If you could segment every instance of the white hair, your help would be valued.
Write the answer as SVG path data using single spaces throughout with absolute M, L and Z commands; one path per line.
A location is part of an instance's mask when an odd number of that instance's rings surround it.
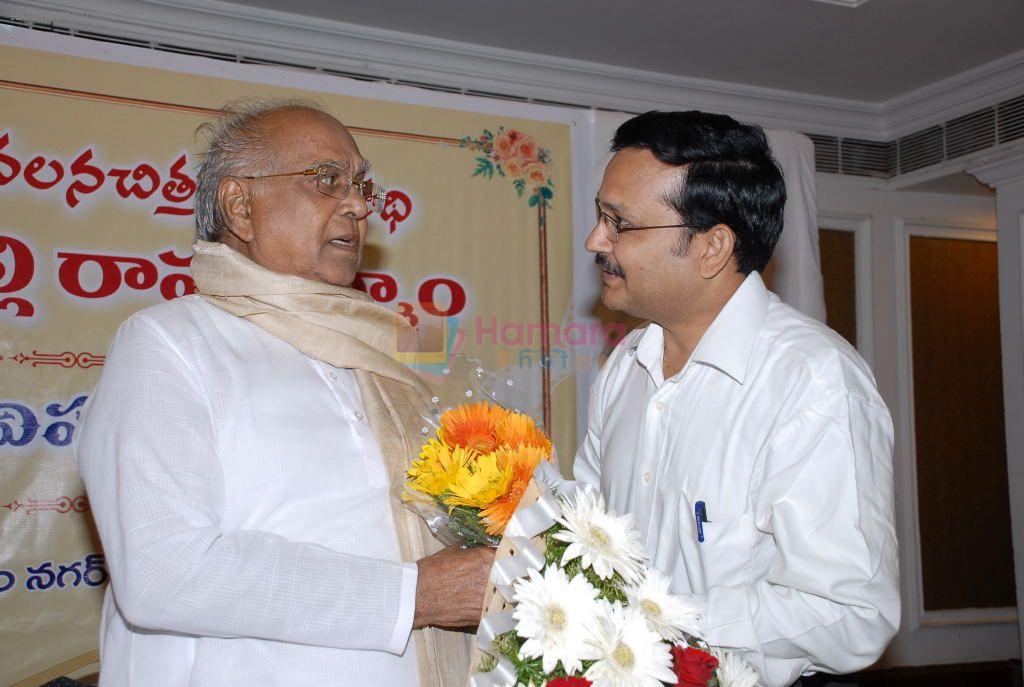
M 267 115 L 283 109 L 304 108 L 323 112 L 324 108 L 315 101 L 304 99 L 248 98 L 227 103 L 214 121 L 204 123 L 197 130 L 197 134 L 204 134 L 207 139 L 207 148 L 197 172 L 197 187 L 195 197 L 196 240 L 217 241 L 228 227 L 227 218 L 218 198 L 218 189 L 223 179 L 228 177 L 266 173 L 269 162 L 266 131 L 261 122 Z

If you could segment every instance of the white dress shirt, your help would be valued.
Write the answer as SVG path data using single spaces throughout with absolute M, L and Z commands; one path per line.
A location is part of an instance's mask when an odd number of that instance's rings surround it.
M 655 567 L 672 577 L 673 590 L 704 606 L 706 638 L 711 644 L 735 649 L 759 671 L 764 686 L 787 686 L 809 671 L 850 672 L 872 664 L 882 652 L 899 625 L 900 608 L 893 500 L 891 420 L 865 361 L 837 334 L 785 304 L 766 289 L 759 274 L 751 273 L 710 326 L 683 369 L 668 380 L 663 379 L 664 331 L 654 323 L 627 336 L 608 359 L 592 390 L 587 433 L 575 459 L 575 479 L 601 490 L 614 511 L 633 514 Z M 698 532 L 696 508 L 703 501 L 706 520 Z
M 124 322 L 114 340 L 100 381 L 88 403 L 77 440 L 77 455 L 111 573 L 101 628 L 101 686 L 202 687 L 313 685 L 417 685 L 416 651 L 409 642 L 415 603 L 416 564 L 401 562 L 390 502 L 389 482 L 380 450 L 366 418 L 353 373 L 318 362 L 245 320 L 224 312 L 195 295 L 145 309 Z

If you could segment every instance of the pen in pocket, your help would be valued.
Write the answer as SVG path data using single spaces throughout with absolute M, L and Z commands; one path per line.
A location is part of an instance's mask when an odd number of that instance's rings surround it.
M 706 511 L 706 506 L 704 501 L 698 501 L 695 505 L 695 518 L 697 530 L 698 543 L 704 543 L 704 535 L 703 524 L 708 521 Z

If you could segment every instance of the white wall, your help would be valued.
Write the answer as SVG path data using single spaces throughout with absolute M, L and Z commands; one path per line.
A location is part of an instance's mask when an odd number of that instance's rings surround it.
M 897 530 L 900 543 L 903 619 L 901 628 L 881 665 L 915 665 L 988 661 L 1019 658 L 1020 650 L 1015 609 L 991 609 L 931 612 L 923 611 L 916 503 L 915 457 L 913 451 L 912 399 L 908 295 L 907 238 L 910 233 L 995 240 L 996 207 L 994 198 L 886 190 L 882 182 L 830 175 L 818 175 L 818 208 L 821 227 L 857 230 L 858 326 L 862 351 L 873 367 L 881 394 L 892 412 L 896 433 L 894 460 Z M 984 584 L 983 580 L 965 580 L 963 584 Z

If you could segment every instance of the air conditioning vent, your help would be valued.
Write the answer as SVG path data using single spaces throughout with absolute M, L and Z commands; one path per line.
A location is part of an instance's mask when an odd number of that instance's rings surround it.
M 328 68 L 323 68 L 321 73 L 367 82 L 383 82 L 388 80 L 383 77 L 339 70 Z
M 90 39 L 105 42 L 145 48 L 150 48 L 153 46 L 147 41 L 117 36 L 109 34 L 87 31 L 77 31 L 73 34 L 77 37 Z
M 999 104 L 996 109 L 996 125 L 999 143 L 1004 143 L 1024 137 L 1024 95 Z
M 238 60 L 239 63 L 246 64 L 265 65 L 291 68 L 306 71 L 317 71 L 317 68 L 312 66 L 292 63 L 281 61 L 241 56 Z
M 427 90 L 443 92 L 453 94 L 461 94 L 463 89 L 456 87 L 445 86 L 423 82 L 404 80 L 395 80 L 393 84 L 397 85 L 408 86 Z
M 476 96 L 488 98 L 521 102 L 530 102 L 527 97 L 480 90 L 466 89 L 464 92 L 465 95 Z
M 898 172 L 902 174 L 941 162 L 945 159 L 944 152 L 943 130 L 942 126 L 937 125 L 916 133 L 900 138 L 897 142 Z
M 175 53 L 233 62 L 237 61 L 237 56 L 232 54 L 196 49 L 187 47 L 161 43 L 152 47 L 157 50 Z
M 809 134 L 808 137 L 813 141 L 815 152 L 815 164 L 817 172 L 839 173 L 840 169 L 839 150 L 839 138 L 831 136 Z
M 995 116 L 995 109 L 991 107 L 948 121 L 945 126 L 946 150 L 946 157 L 950 159 L 993 146 L 996 141 Z
M 845 174 L 887 178 L 893 176 L 893 151 L 895 147 L 893 143 L 869 141 L 854 139 L 842 139 L 840 145 L 840 171 Z

